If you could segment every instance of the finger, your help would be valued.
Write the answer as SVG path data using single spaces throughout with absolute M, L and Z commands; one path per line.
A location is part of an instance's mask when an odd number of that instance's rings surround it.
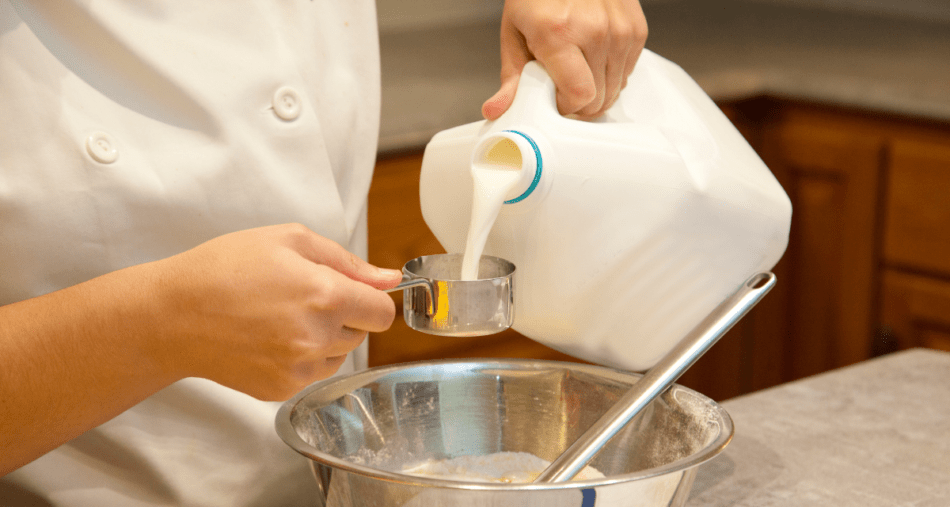
M 559 112 L 563 114 L 576 114 L 587 117 L 600 109 L 605 99 L 607 52 L 609 40 L 609 24 L 608 13 L 599 8 L 589 8 L 571 12 L 558 12 L 527 28 L 526 39 L 531 50 L 548 71 L 556 86 Z
M 337 354 L 347 353 L 363 339 L 352 335 L 369 332 L 380 332 L 389 328 L 395 316 L 395 304 L 391 296 L 368 285 L 350 278 L 326 265 L 319 265 L 316 270 L 314 285 L 323 287 L 323 293 L 315 302 L 316 315 L 330 326 L 329 332 L 339 333 L 338 338 L 344 342 L 356 342 L 348 348 L 329 350 Z
M 611 46 L 615 42 L 610 31 L 610 21 L 608 16 L 594 17 L 588 22 L 589 26 L 585 31 L 587 35 L 586 40 L 581 43 L 581 49 L 593 76 L 596 92 L 596 96 L 576 113 L 582 117 L 592 117 L 597 115 L 601 110 L 604 104 L 608 99 L 607 90 L 608 68 L 611 58 L 617 58 L 616 54 L 610 52 Z
M 294 236 L 298 252 L 305 258 L 317 264 L 327 266 L 351 279 L 378 289 L 388 289 L 396 286 L 402 280 L 402 273 L 397 270 L 381 268 L 370 264 L 337 243 L 319 235 L 299 225 L 299 228 L 290 233 Z
M 395 304 L 391 296 L 387 294 L 374 289 L 364 284 L 357 283 L 352 286 L 352 295 L 344 309 L 341 322 L 343 326 L 361 332 L 381 332 L 387 330 L 392 324 L 395 317 Z
M 320 377 L 314 380 L 321 380 L 335 374 L 345 362 L 348 356 L 346 355 L 342 355 L 325 358 L 322 371 L 318 373 Z
M 543 21 L 526 24 L 524 34 L 530 51 L 545 68 L 555 85 L 558 109 L 560 114 L 565 115 L 577 113 L 597 98 L 597 78 L 587 59 L 584 48 L 595 61 L 599 58 L 595 50 L 596 31 L 589 27 L 595 26 L 594 20 L 586 20 L 583 26 L 573 26 L 568 15 L 562 13 L 543 18 Z M 600 73 L 602 69 L 595 71 Z
M 601 110 L 606 99 L 606 89 L 608 57 L 602 51 L 603 48 L 596 47 L 584 52 L 593 79 L 596 92 L 594 98 L 577 112 L 578 115 L 584 117 L 592 117 L 598 114 Z
M 315 367 L 306 383 L 304 387 L 318 381 L 320 381 L 330 377 L 338 372 L 341 367 L 345 364 L 348 357 L 347 355 L 327 357 Z
M 626 87 L 628 79 L 633 72 L 636 64 L 642 52 L 643 47 L 635 47 L 628 53 L 623 72 L 623 77 L 621 89 Z
M 315 317 L 312 331 L 315 335 L 309 338 L 307 353 L 301 357 L 306 363 L 320 365 L 328 358 L 344 357 L 360 346 L 368 335 L 368 331 L 341 325 L 339 319 L 324 314 Z
M 630 50 L 627 55 L 623 71 L 623 76 L 621 88 L 625 88 L 629 77 L 632 73 L 645 45 L 648 36 L 649 30 L 647 22 L 642 10 L 642 6 L 637 2 L 632 2 L 631 9 L 633 22 L 632 27 L 633 29 Z
M 514 100 L 519 80 L 519 76 L 503 80 L 499 91 L 484 103 L 481 110 L 484 118 L 488 120 L 495 120 L 502 116 L 510 107 Z
M 606 86 L 605 99 L 600 110 L 590 115 L 594 117 L 600 116 L 613 106 L 618 99 L 622 90 L 626 87 L 628 76 L 632 73 L 635 64 L 645 44 L 648 30 L 645 18 L 639 2 L 631 0 L 609 3 L 610 11 L 607 18 L 609 21 L 606 72 Z
M 482 105 L 482 116 L 489 120 L 494 120 L 504 114 L 513 103 L 521 73 L 525 64 L 533 59 L 522 35 L 511 25 L 503 21 L 503 28 L 501 34 L 501 85 L 499 90 Z
M 608 110 L 616 101 L 623 87 L 627 63 L 631 47 L 633 29 L 621 21 L 613 28 L 608 53 L 605 72 L 605 98 L 599 110 L 591 114 L 599 116 Z
M 593 73 L 584 55 L 578 46 L 569 46 L 544 56 L 538 55 L 539 60 L 544 65 L 555 85 L 558 110 L 561 115 L 575 114 L 593 101 L 597 95 L 596 81 Z
M 336 373 L 342 365 L 346 362 L 348 355 L 344 354 L 330 357 L 323 357 L 309 361 L 303 361 L 296 365 L 293 372 L 294 381 L 286 391 L 272 397 L 278 399 L 284 399 L 288 398 L 306 386 L 329 377 Z
M 598 117 L 607 112 L 616 102 L 619 97 L 624 82 L 623 67 L 626 61 L 626 57 L 618 63 L 612 62 L 608 63 L 607 74 L 607 80 L 605 88 L 605 99 L 601 106 L 602 107 L 591 116 Z

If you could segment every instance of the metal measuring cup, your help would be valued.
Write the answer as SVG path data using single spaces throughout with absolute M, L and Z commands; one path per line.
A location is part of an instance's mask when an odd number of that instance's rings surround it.
M 403 289 L 403 317 L 409 327 L 428 334 L 459 337 L 488 335 L 503 331 L 512 325 L 514 316 L 513 287 L 514 264 L 506 260 L 490 256 L 482 256 L 479 265 L 479 280 L 461 280 L 463 254 L 439 254 L 418 257 L 407 262 L 402 269 L 403 281 L 387 293 Z

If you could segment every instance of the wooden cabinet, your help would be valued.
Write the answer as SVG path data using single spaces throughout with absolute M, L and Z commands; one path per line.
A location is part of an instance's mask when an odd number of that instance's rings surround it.
M 946 139 L 923 140 L 918 137 L 897 139 L 891 144 L 887 185 L 884 245 L 884 261 L 891 267 L 941 276 L 950 276 L 950 133 Z
M 895 348 L 903 349 L 917 347 L 934 348 L 950 352 L 950 282 L 891 269 L 884 271 L 881 309 L 882 339 L 893 340 Z
M 950 348 L 950 124 L 889 117 L 770 98 L 758 98 L 723 105 L 724 110 L 770 167 L 793 201 L 793 216 L 788 251 L 774 270 L 779 279 L 776 288 L 679 381 L 683 384 L 720 400 L 860 361 L 886 351 L 917 346 Z M 443 251 L 422 221 L 417 194 L 421 151 L 380 160 L 369 199 L 370 261 L 386 267 L 398 267 L 413 257 Z M 370 365 L 425 359 L 473 357 L 514 357 L 572 359 L 511 331 L 488 337 L 460 339 L 435 337 L 411 331 L 399 319 L 390 331 L 371 336 Z
M 950 136 L 935 136 L 928 133 L 895 139 L 890 150 L 884 225 L 883 268 L 879 338 L 890 341 L 893 348 L 927 347 L 950 351 Z
M 777 268 L 784 307 L 781 318 L 771 326 L 784 340 L 783 379 L 799 378 L 869 358 L 877 264 L 876 251 L 879 217 L 880 182 L 883 169 L 884 140 L 879 133 L 869 132 L 866 125 L 840 113 L 799 108 L 784 108 L 778 117 L 762 126 L 760 153 L 788 193 L 793 203 L 793 217 L 789 245 L 783 264 Z
M 773 337 L 755 333 L 755 346 L 763 340 L 781 341 L 781 381 L 787 381 L 864 360 L 880 353 L 916 346 L 942 347 L 950 327 L 950 300 L 940 297 L 942 286 L 950 274 L 950 125 L 777 100 L 762 99 L 734 105 L 738 116 L 754 124 L 751 141 L 793 200 L 793 218 L 789 248 L 776 270 L 779 279 L 774 300 L 762 303 L 781 306 L 760 321 Z M 949 316 L 941 323 L 933 317 L 942 314 Z

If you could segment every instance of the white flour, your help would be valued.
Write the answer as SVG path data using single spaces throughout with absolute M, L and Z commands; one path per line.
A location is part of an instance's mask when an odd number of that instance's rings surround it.
M 488 455 L 476 456 L 462 456 L 446 460 L 431 460 L 414 467 L 403 470 L 404 474 L 453 480 L 476 482 L 530 483 L 544 470 L 549 466 L 550 462 L 529 453 L 519 452 L 501 452 Z M 586 480 L 604 478 L 604 474 L 589 466 L 583 469 L 573 480 Z

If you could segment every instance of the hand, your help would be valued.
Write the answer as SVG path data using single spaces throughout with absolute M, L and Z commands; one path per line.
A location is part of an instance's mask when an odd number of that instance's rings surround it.
M 284 225 L 243 231 L 222 236 L 181 254 L 155 263 L 169 290 L 162 311 L 174 320 L 161 353 L 166 363 L 179 370 L 178 375 L 204 377 L 264 400 L 285 400 L 314 381 L 328 377 L 339 368 L 348 353 L 361 344 L 367 333 L 386 330 L 394 320 L 395 306 L 391 296 L 377 289 L 392 288 L 402 279 L 399 271 L 378 269 L 336 244 L 299 225 Z
M 394 287 L 402 277 L 398 271 L 378 269 L 300 225 L 282 225 L 238 232 L 213 239 L 179 255 L 119 270 L 61 290 L 0 307 L 0 477 L 115 416 L 173 382 L 186 377 L 203 377 L 265 400 L 285 400 L 313 381 L 329 376 L 339 368 L 346 354 L 360 344 L 367 331 L 382 331 L 390 325 L 396 312 L 391 297 L 377 289 Z
M 562 115 L 574 114 L 583 119 L 599 117 L 614 103 L 625 85 L 644 46 L 648 31 L 644 15 L 638 0 L 506 0 L 502 17 L 501 40 L 501 89 L 481 107 L 483 116 L 490 120 L 499 118 L 512 104 L 522 68 L 527 62 L 536 59 L 544 66 L 556 85 L 558 110 Z

